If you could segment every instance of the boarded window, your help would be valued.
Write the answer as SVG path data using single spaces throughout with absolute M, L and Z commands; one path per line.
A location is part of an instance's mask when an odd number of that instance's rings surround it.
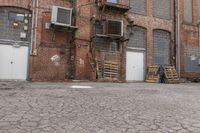
M 184 21 L 187 23 L 192 23 L 192 0 L 184 0 Z
M 170 62 L 170 33 L 162 30 L 155 30 L 153 34 L 155 35 L 153 35 L 154 43 L 153 48 L 154 64 L 158 64 L 162 65 L 169 64 Z
M 146 15 L 147 1 L 148 0 L 131 0 L 130 3 L 131 10 L 135 13 L 140 14 Z
M 146 50 L 146 39 L 147 33 L 146 29 L 145 29 L 141 27 L 136 26 L 134 27 L 128 27 L 128 34 L 129 38 L 128 47 L 131 48 L 145 48 Z
M 153 0 L 153 16 L 158 17 L 164 19 L 170 19 L 171 15 L 170 16 L 171 12 L 170 14 L 171 6 L 171 0 Z

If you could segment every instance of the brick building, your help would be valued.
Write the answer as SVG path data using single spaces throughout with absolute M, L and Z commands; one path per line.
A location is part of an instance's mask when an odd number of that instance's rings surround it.
M 177 31 L 177 44 L 178 48 L 177 53 L 177 65 L 178 63 L 177 68 L 179 68 L 180 74 L 181 77 L 186 78 L 191 78 L 200 77 L 200 28 L 200 0 L 180 0 L 176 3 L 179 10 L 177 17 L 177 24 L 178 24 L 176 29 Z
M 133 25 L 126 27 L 128 28 L 129 40 L 128 44 L 126 48 L 127 54 L 127 58 L 128 56 L 127 62 L 131 62 L 131 57 L 130 59 L 129 54 L 136 55 L 139 53 L 143 53 L 143 58 L 139 59 L 141 63 L 143 59 L 144 61 L 144 66 L 143 70 L 145 74 L 146 65 L 147 66 L 154 64 L 158 64 L 162 65 L 169 64 L 175 64 L 175 46 L 174 21 L 174 0 L 131 0 L 130 5 L 131 9 L 130 10 L 126 15 L 126 16 L 129 21 L 133 21 Z M 127 71 L 128 69 L 130 70 L 132 68 L 127 67 Z M 127 74 L 130 72 L 128 71 L 125 73 Z M 128 64 L 130 63 L 125 63 Z
M 4 18 L 0 20 L 0 30 L 5 32 L 0 35 L 0 48 L 1 52 L 0 59 L 4 61 L 0 67 L 0 79 L 28 79 L 34 81 L 56 81 L 70 79 L 106 80 L 129 81 L 142 81 L 145 79 L 146 67 L 152 64 L 176 64 L 176 55 L 177 51 L 175 43 L 175 5 L 174 0 L 84 0 L 24 0 L 0 0 L 0 17 Z M 53 5 L 57 12 L 59 10 L 61 15 L 56 16 L 61 21 L 70 23 L 70 25 L 63 25 L 59 23 L 54 23 L 52 19 L 52 14 L 54 14 Z M 192 15 L 197 18 L 197 13 Z M 185 48 L 181 47 L 181 51 Z M 198 21 L 196 19 L 192 21 Z M 192 46 L 198 46 L 196 44 Z M 185 57 L 181 56 L 181 59 Z M 66 17 L 62 16 L 69 15 Z M 198 31 L 196 26 L 196 31 Z

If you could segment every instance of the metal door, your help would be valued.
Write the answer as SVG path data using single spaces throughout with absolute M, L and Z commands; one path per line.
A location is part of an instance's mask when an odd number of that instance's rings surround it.
M 13 53 L 12 46 L 10 45 L 0 45 L 0 79 L 12 79 L 12 67 L 11 63 L 13 55 L 11 54 Z
M 11 45 L 0 45 L 0 79 L 13 79 L 22 80 L 26 80 L 27 76 L 27 72 L 28 56 L 28 46 L 16 46 L 18 47 Z
M 126 72 L 126 80 L 129 81 L 144 81 L 144 53 L 142 52 L 127 52 L 127 57 Z

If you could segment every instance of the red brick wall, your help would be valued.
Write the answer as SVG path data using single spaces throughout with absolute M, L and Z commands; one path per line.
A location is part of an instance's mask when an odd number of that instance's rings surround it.
M 180 40 L 180 67 L 181 77 L 183 78 L 200 77 L 200 73 L 190 72 L 186 72 L 184 68 L 184 50 L 186 47 L 189 48 L 199 48 L 199 38 L 198 27 L 197 18 L 198 20 L 197 13 L 198 12 L 197 5 L 197 0 L 193 0 L 193 7 L 192 11 L 193 17 L 193 22 L 190 24 L 186 24 L 184 21 L 184 1 L 182 0 L 179 5 L 180 7 Z
M 91 16 L 91 5 L 85 5 L 90 1 L 86 0 L 79 0 L 77 1 L 76 10 L 76 25 L 78 28 L 75 35 L 76 54 L 75 55 L 75 78 L 78 79 L 90 79 L 90 76 L 92 72 L 92 69 L 89 67 L 90 65 L 88 61 L 89 49 L 91 41 L 90 42 L 91 36 L 91 32 L 90 34 L 91 26 L 90 20 Z
M 174 39 L 174 5 L 173 0 L 171 0 L 171 19 L 169 20 L 162 19 L 154 17 L 153 18 L 153 13 L 152 0 L 147 0 L 147 15 L 141 15 L 135 14 L 132 12 L 131 11 L 127 14 L 129 19 L 132 19 L 130 20 L 134 21 L 134 25 L 140 26 L 145 28 L 146 30 L 147 28 L 147 62 L 147 66 L 150 65 L 152 65 L 153 61 L 153 30 L 155 29 L 159 29 L 167 31 L 171 33 L 171 37 L 174 42 Z M 174 43 L 172 43 L 171 48 L 172 53 L 171 55 L 171 59 L 174 55 L 175 58 L 175 53 L 173 53 L 174 49 Z M 170 63 L 174 64 L 175 60 Z
M 37 32 L 37 38 L 36 42 L 34 42 L 35 46 L 32 48 L 37 50 L 37 55 L 35 56 L 31 56 L 30 61 L 30 77 L 28 77 L 32 80 L 42 80 L 40 81 L 49 80 L 63 80 L 67 78 L 68 77 L 70 60 L 70 53 L 69 55 L 70 50 L 69 33 L 67 33 L 63 31 L 57 31 L 53 32 L 53 30 L 47 30 L 44 28 L 46 22 L 50 23 L 52 6 L 54 5 L 58 6 L 71 7 L 71 5 L 69 2 L 60 0 L 55 1 L 53 0 L 47 0 L 43 1 L 39 1 L 38 14 L 38 24 L 35 28 Z M 56 63 L 51 60 L 51 57 L 55 55 L 57 55 L 60 57 L 60 61 Z
M 52 5 L 56 5 L 60 6 L 71 7 L 71 5 L 68 1 L 58 0 L 39 0 L 38 26 L 34 27 L 37 29 L 37 38 L 34 49 L 37 49 L 38 54 L 35 56 L 31 56 L 30 61 L 30 73 L 29 78 L 32 80 L 62 80 L 68 77 L 69 69 L 69 64 L 73 61 L 70 59 L 74 57 L 69 54 L 74 52 L 69 49 L 73 44 L 70 40 L 69 34 L 62 32 L 55 32 L 55 40 L 52 40 L 52 31 L 48 30 L 44 30 L 44 26 L 45 22 L 49 22 L 50 20 L 51 9 Z M 75 66 L 74 65 L 75 73 L 75 79 L 95 79 L 95 74 L 89 61 L 88 56 L 91 56 L 90 47 L 91 40 L 92 34 L 92 23 L 91 18 L 96 12 L 96 6 L 92 5 L 87 5 L 87 3 L 93 1 L 85 0 L 77 0 L 76 11 L 76 25 L 78 29 L 75 34 L 75 39 L 74 43 L 75 49 Z M 152 0 L 147 0 L 147 15 L 138 15 L 131 12 L 127 13 L 129 18 L 134 21 L 134 24 L 143 27 L 147 29 L 147 65 L 151 65 L 153 61 L 153 29 L 160 29 L 165 30 L 171 32 L 172 40 L 174 39 L 174 19 L 173 12 L 174 14 L 173 4 L 173 0 L 171 0 L 171 20 L 166 20 L 153 17 L 152 12 Z M 31 0 L 0 0 L 1 6 L 17 6 L 25 8 L 29 8 L 30 6 Z M 121 80 L 125 80 L 126 66 L 126 42 L 121 44 L 121 48 L 120 50 L 122 57 L 120 60 L 121 64 L 120 77 Z M 107 18 L 119 19 L 123 19 L 125 23 L 124 29 L 126 34 L 126 28 L 127 24 L 126 20 L 123 15 L 118 14 L 110 12 L 103 15 Z M 55 54 L 59 55 L 61 58 L 59 65 L 55 65 L 50 59 Z M 172 47 L 171 51 L 174 51 L 174 46 L 172 43 Z M 175 56 L 173 52 L 171 56 Z M 121 0 L 122 4 L 124 2 Z

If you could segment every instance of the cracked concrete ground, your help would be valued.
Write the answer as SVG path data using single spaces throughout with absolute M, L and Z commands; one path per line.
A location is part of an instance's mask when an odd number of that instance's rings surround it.
M 111 83 L 40 83 L 18 82 L 0 82 L 0 133 L 200 133 L 200 84 L 157 84 L 135 83 L 123 83 L 125 84 Z M 71 87 L 74 85 L 81 85 L 78 87 Z M 90 86 L 93 88 L 88 88 L 84 86 Z M 81 86 L 85 87 L 84 90 Z

